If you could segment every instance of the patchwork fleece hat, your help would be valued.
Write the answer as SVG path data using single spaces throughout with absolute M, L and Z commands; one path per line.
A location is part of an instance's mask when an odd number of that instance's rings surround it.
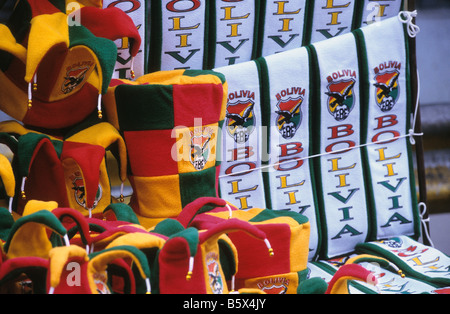
M 121 194 L 119 200 L 123 202 L 123 190 L 127 176 L 127 149 L 123 138 L 117 129 L 113 127 L 110 123 L 105 122 L 101 122 L 84 128 L 76 128 L 76 130 L 66 135 L 65 141 L 75 142 L 85 144 L 103 147 L 105 152 L 110 152 L 117 162 L 118 166 L 118 175 L 117 177 L 121 185 Z M 97 195 L 96 204 L 99 213 L 110 205 L 111 201 L 111 187 L 113 183 L 110 181 L 111 177 L 106 164 L 107 160 L 105 155 L 99 166 L 100 174 L 99 189 L 102 189 L 102 197 L 98 198 L 101 195 Z
M 31 132 L 19 137 L 17 153 L 15 157 L 17 159 L 16 182 L 16 200 L 14 206 L 14 211 L 20 215 L 24 215 L 24 210 L 29 200 L 54 201 L 64 207 L 69 207 L 65 188 L 64 173 L 59 157 L 61 150 L 57 151 L 52 140 L 46 135 Z
M 216 157 L 218 153 L 220 140 L 220 128 L 224 119 L 227 94 L 227 85 L 223 75 L 210 71 L 175 70 L 149 74 L 138 78 L 134 81 L 124 80 L 113 80 L 105 99 L 105 107 L 109 122 L 118 128 L 123 135 L 127 147 L 129 170 L 129 178 L 133 191 L 130 205 L 136 213 L 141 223 L 148 227 L 154 226 L 160 220 L 177 216 L 186 205 L 199 197 L 217 195 L 217 168 L 219 164 Z
M 148 267 L 148 263 L 144 254 L 136 248 L 131 246 L 122 246 L 109 249 L 87 255 L 86 251 L 80 247 L 72 245 L 67 247 L 58 247 L 51 250 L 49 254 L 50 264 L 48 275 L 48 294 L 111 294 L 111 287 L 108 278 L 108 266 L 118 259 L 131 259 L 139 270 L 139 274 L 144 278 L 147 285 L 146 293 L 151 294 L 150 275 L 150 271 Z M 66 265 L 72 262 L 76 262 L 80 267 L 81 274 L 76 278 L 70 273 L 74 270 Z
M 15 153 L 15 158 L 19 161 L 15 163 L 16 175 L 16 196 L 13 208 L 17 213 L 21 214 L 28 200 L 33 199 L 45 201 L 56 201 L 60 207 L 72 207 L 87 216 L 102 216 L 102 212 L 112 202 L 111 191 L 111 186 L 108 169 L 106 163 L 106 150 L 113 150 L 119 165 L 119 177 L 122 183 L 127 179 L 127 160 L 125 143 L 119 133 L 111 124 L 104 122 L 98 123 L 86 128 L 78 128 L 66 134 L 67 138 L 63 139 L 51 137 L 45 134 L 35 132 L 25 128 L 17 122 L 7 121 L 0 124 L 0 135 L 0 141 L 5 142 Z M 18 141 L 14 140 L 17 135 Z
M 20 257 L 27 257 L 31 256 L 43 258 L 48 258 L 49 251 L 53 248 L 54 245 L 50 238 L 50 234 L 55 234 L 62 238 L 65 238 L 65 243 L 68 244 L 67 237 L 67 231 L 57 217 L 48 210 L 43 209 L 20 218 L 12 225 L 8 238 L 3 247 L 6 259 L 10 259 Z
M 31 26 L 23 45 L 18 44 L 11 32 L 6 26 L 2 25 L 2 32 L 7 35 L 2 37 L 0 46 L 2 50 L 13 56 L 9 62 L 2 63 L 2 72 L 0 78 L 2 84 L 12 88 L 3 91 L 0 96 L 2 103 L 1 109 L 14 118 L 32 126 L 52 129 L 63 128 L 75 125 L 84 119 L 97 109 L 101 118 L 101 95 L 106 93 L 113 71 L 117 54 L 117 49 L 113 41 L 95 36 L 84 25 L 69 26 L 66 13 L 58 13 L 37 15 L 31 19 Z
M 228 235 L 236 248 L 239 256 L 240 266 L 236 276 L 236 289 L 246 288 L 259 289 L 267 293 L 280 293 L 295 294 L 299 292 L 301 282 L 306 278 L 309 247 L 310 223 L 306 217 L 298 213 L 255 208 L 245 211 L 240 210 L 221 199 L 215 198 L 199 198 L 184 208 L 182 212 L 177 218 L 184 227 L 194 227 L 200 230 L 207 230 L 222 222 L 232 219 L 237 219 L 247 222 L 265 233 L 270 240 L 275 253 L 273 257 L 267 256 L 265 247 L 258 241 L 242 233 L 234 233 Z
M 226 294 L 230 292 L 227 283 L 227 275 L 233 277 L 239 265 L 238 255 L 231 242 L 227 239 L 227 234 L 241 231 L 263 243 L 266 248 L 265 253 L 268 257 L 274 255 L 269 241 L 263 232 L 250 224 L 236 219 L 231 219 L 215 225 L 208 230 L 200 231 L 195 228 L 188 228 L 170 236 L 159 253 L 158 260 L 158 269 L 159 273 L 158 280 L 159 294 L 180 294 L 184 293 L 199 294 Z M 229 252 L 223 250 L 223 240 L 229 245 Z M 224 269 L 224 265 L 229 265 L 231 261 L 231 268 Z M 231 278 L 231 287 L 234 287 L 234 280 Z M 223 256 L 225 252 L 229 254 Z

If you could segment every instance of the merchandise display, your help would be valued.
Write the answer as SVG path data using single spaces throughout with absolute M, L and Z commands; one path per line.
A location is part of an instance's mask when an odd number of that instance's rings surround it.
M 298 0 L 279 1 L 255 0 L 151 0 L 0 0 L 0 110 L 12 118 L 0 124 L 0 294 L 446 294 L 450 291 L 450 257 L 425 242 L 428 238 L 426 205 L 416 187 L 423 193 L 421 173 L 416 177 L 418 127 L 419 91 L 415 60 L 415 37 L 420 29 L 415 23 L 414 1 Z

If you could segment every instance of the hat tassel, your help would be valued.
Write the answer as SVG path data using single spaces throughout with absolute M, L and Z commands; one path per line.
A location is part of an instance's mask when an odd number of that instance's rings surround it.
M 401 278 L 405 278 L 406 277 L 402 270 L 395 265 L 396 264 L 390 263 L 389 262 L 390 266 L 398 273 L 399 276 L 400 274 Z
M 232 210 L 231 206 L 227 204 L 226 205 L 226 206 L 228 210 L 229 214 L 229 218 L 227 219 L 231 219 L 233 217 Z
M 234 293 L 236 291 L 235 288 L 235 275 L 233 275 L 231 281 L 231 293 Z
M 31 109 L 32 107 L 32 85 L 31 81 L 28 85 L 28 109 Z
M 98 118 L 101 119 L 103 118 L 102 111 L 102 106 L 101 108 L 102 100 L 102 96 L 103 95 L 99 94 L 98 99 L 97 110 L 98 108 Z
M 13 197 L 10 197 L 9 200 L 9 206 L 8 209 L 9 207 L 9 211 L 12 215 L 13 198 Z
M 134 64 L 134 57 L 132 57 L 131 60 L 131 72 L 130 70 L 131 74 L 131 78 L 134 79 L 135 79 L 136 75 L 135 77 Z
M 189 281 L 192 277 L 194 265 L 194 258 L 192 255 L 189 260 L 189 269 L 188 273 L 186 277 L 186 280 Z
M 22 178 L 21 189 L 21 195 L 22 199 L 26 200 L 24 199 L 26 199 L 25 186 L 25 182 L 27 178 L 25 177 Z
M 35 74 L 33 78 L 33 83 L 30 82 L 28 85 L 28 109 L 31 109 L 32 107 L 32 93 L 33 91 L 37 91 L 37 75 Z
M 119 200 L 122 204 L 124 201 L 124 182 L 122 182 L 120 188 L 120 196 Z
M 270 243 L 268 239 L 266 239 L 268 238 L 264 239 L 264 241 L 269 251 L 269 255 L 272 256 L 274 256 L 274 252 L 273 248 L 272 248 Z
M 67 247 L 70 246 L 70 241 L 68 235 L 69 234 L 65 234 L 64 236 L 64 240 L 65 244 Z
M 150 279 L 148 278 L 145 279 L 147 290 L 146 294 L 151 294 L 151 286 Z

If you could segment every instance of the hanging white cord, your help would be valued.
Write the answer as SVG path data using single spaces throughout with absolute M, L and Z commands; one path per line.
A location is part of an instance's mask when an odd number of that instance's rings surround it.
M 66 234 L 63 236 L 65 244 L 67 247 L 70 246 L 70 241 L 68 235 L 69 234 Z
M 97 105 L 98 115 L 99 119 L 102 119 L 103 116 L 102 111 L 102 96 L 101 92 L 98 96 L 98 101 Z
M 228 210 L 229 214 L 228 220 L 229 219 L 231 219 L 233 215 L 232 212 L 231 205 L 230 207 L 227 203 L 226 206 Z
M 31 109 L 32 105 L 32 85 L 31 81 L 28 85 L 28 109 Z
M 131 59 L 131 68 L 130 70 L 131 74 L 131 78 L 134 79 L 135 79 L 134 63 L 134 59 L 135 60 L 133 56 Z
M 413 19 L 417 17 L 417 10 L 415 10 L 411 12 L 409 11 L 404 11 L 400 12 L 398 16 L 400 21 L 408 26 L 407 28 L 408 34 L 411 38 L 415 38 L 420 31 L 420 27 L 416 25 L 413 23 Z
M 124 201 L 124 182 L 122 182 L 120 186 L 120 195 L 119 200 L 122 204 Z
M 186 280 L 189 281 L 192 277 L 194 266 L 194 258 L 192 255 L 189 260 L 189 265 L 188 274 L 186 276 Z
M 21 189 L 21 195 L 22 199 L 26 199 L 25 188 L 26 177 L 24 177 L 22 178 Z
M 427 212 L 427 207 L 425 203 L 422 202 L 418 204 L 419 208 L 419 212 L 420 216 L 424 231 L 424 234 L 429 242 L 431 247 L 434 247 L 434 243 L 432 241 L 427 225 L 430 221 L 430 218 L 425 219 L 424 217 Z
M 147 291 L 146 293 L 148 294 L 151 294 L 151 283 L 149 278 L 147 278 L 145 279 Z
M 13 197 L 10 197 L 9 200 L 9 211 L 12 215 L 13 200 Z

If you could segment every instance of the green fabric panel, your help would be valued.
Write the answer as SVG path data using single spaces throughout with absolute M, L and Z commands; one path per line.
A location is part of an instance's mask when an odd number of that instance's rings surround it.
M 132 208 L 128 205 L 124 203 L 113 203 L 115 204 L 111 204 L 102 212 L 105 212 L 109 210 L 113 211 L 118 221 L 122 221 L 129 222 L 135 224 L 140 224 L 138 219 L 135 213 Z
M 99 61 L 101 69 L 99 69 L 103 74 L 102 91 L 101 89 L 102 94 L 106 94 L 108 87 L 113 75 L 117 59 L 117 47 L 115 43 L 108 39 L 94 36 L 89 30 L 83 26 L 71 26 L 69 29 L 69 37 L 70 43 L 69 47 L 71 48 L 75 46 L 85 46 L 91 49 L 97 57 Z
M 22 176 L 27 176 L 29 171 L 29 167 L 36 147 L 40 141 L 46 139 L 50 140 L 48 136 L 41 134 L 30 132 L 20 137 L 18 145 L 18 152 L 19 174 Z
M 220 263 L 222 267 L 225 277 L 226 281 L 232 280 L 233 275 L 235 275 L 237 271 L 237 265 L 233 250 L 228 242 L 222 239 L 218 239 L 218 243 L 220 255 Z
M 259 50 L 258 52 L 259 40 L 259 33 L 261 32 L 260 27 L 260 16 L 264 17 L 266 15 L 262 15 L 261 8 L 261 4 L 259 0 L 255 0 L 255 15 L 254 30 L 254 34 L 252 46 L 252 52 L 251 59 L 253 60 L 259 57 L 260 57 Z
M 173 87 L 169 85 L 144 85 L 138 86 L 122 85 L 117 87 L 115 93 L 116 97 L 117 111 L 121 131 L 163 130 L 173 129 L 175 126 L 174 118 L 173 95 Z
M 179 174 L 181 201 L 183 207 L 201 197 L 216 197 L 216 168 L 212 167 L 202 171 L 196 172 L 186 173 Z
M 326 291 L 328 287 L 327 283 L 321 278 L 317 277 L 316 277 L 300 282 L 297 293 L 300 294 L 306 295 L 321 294 L 325 294 Z
M 303 39 L 303 46 L 309 45 L 311 42 L 311 33 L 313 18 L 314 12 L 315 0 L 309 0 L 305 2 L 307 3 L 306 4 L 305 11 L 306 9 L 305 15 Z
M 61 156 L 64 142 L 63 141 L 55 140 L 51 140 L 52 143 L 55 149 L 56 153 L 58 157 L 59 159 L 60 157 Z
M 279 211 L 267 209 L 266 209 L 248 221 L 251 222 L 262 222 L 277 218 L 284 217 L 289 217 L 293 219 L 299 223 L 300 224 L 304 224 L 308 222 L 309 220 L 307 217 L 295 212 L 285 211 Z
M 214 68 L 216 51 L 216 22 L 215 24 L 216 18 L 216 6 L 215 1 L 205 1 L 206 5 L 206 14 L 211 22 L 207 23 L 207 33 L 205 33 L 205 42 L 208 42 L 208 48 L 205 52 L 204 60 L 204 64 L 207 69 L 211 69 Z
M 213 75 L 219 78 L 223 85 L 226 81 L 226 80 L 225 76 L 221 73 L 216 72 L 212 70 L 185 70 L 183 74 L 184 76 L 195 77 L 203 75 Z
M 4 241 L 6 241 L 10 232 L 11 229 L 14 224 L 14 220 L 12 215 L 11 214 L 8 209 L 1 207 L 0 208 L 0 239 Z
M 181 231 L 177 233 L 170 237 L 169 241 L 174 238 L 180 237 L 185 239 L 189 247 L 190 255 L 191 256 L 195 256 L 197 253 L 197 251 L 199 243 L 199 231 L 195 228 L 188 228 L 186 229 Z
M 183 231 L 184 229 L 183 225 L 178 221 L 174 219 L 169 218 L 164 220 L 157 224 L 153 230 L 150 232 L 166 236 L 170 236 L 179 232 Z

